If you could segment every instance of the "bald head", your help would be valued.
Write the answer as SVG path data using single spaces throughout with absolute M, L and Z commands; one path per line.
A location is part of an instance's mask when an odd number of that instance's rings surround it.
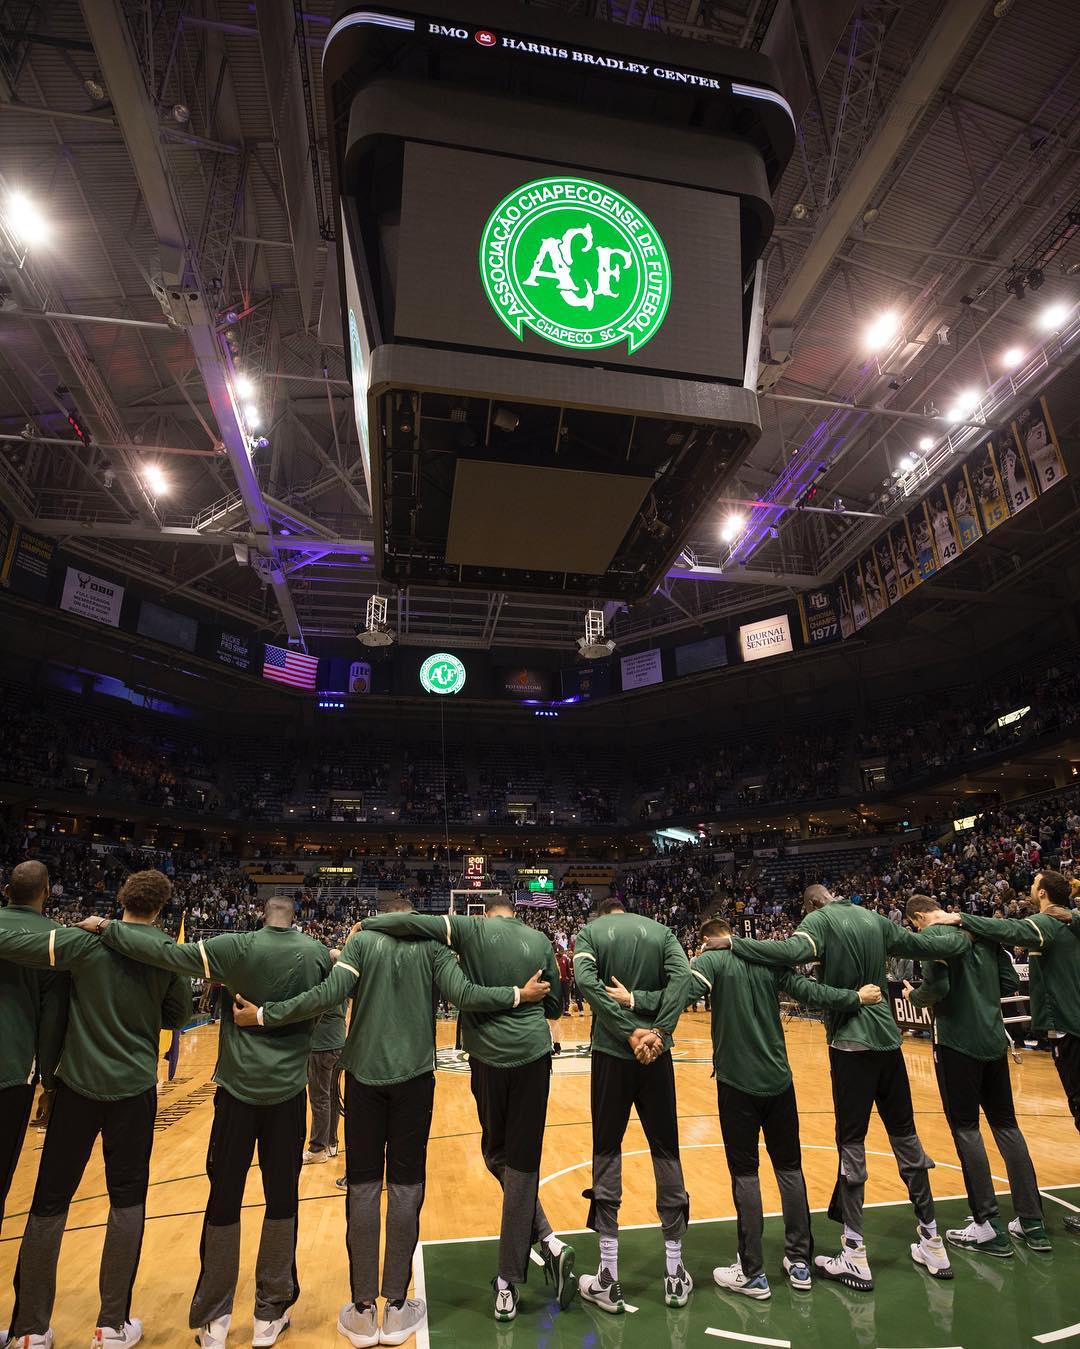
M 803 891 L 803 902 L 804 910 L 809 913 L 821 908 L 834 901 L 834 897 L 823 884 L 812 884 Z
M 41 911 L 49 893 L 50 883 L 48 869 L 39 861 L 26 861 L 15 865 L 5 892 L 9 904 Z

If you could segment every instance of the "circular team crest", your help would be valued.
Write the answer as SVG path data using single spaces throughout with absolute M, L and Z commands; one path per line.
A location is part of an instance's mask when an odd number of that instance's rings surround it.
M 430 656 L 422 663 L 419 676 L 421 685 L 426 692 L 439 695 L 455 694 L 463 688 L 466 681 L 466 671 L 462 662 L 454 656 L 444 653 L 438 653 Z
M 572 177 L 552 177 L 527 182 L 508 194 L 490 214 L 480 243 L 479 264 L 485 292 L 501 321 L 521 340 L 526 327 L 545 340 L 572 349 L 597 349 L 625 342 L 631 355 L 656 335 L 666 316 L 671 296 L 671 270 L 664 242 L 648 217 L 624 195 L 603 184 Z

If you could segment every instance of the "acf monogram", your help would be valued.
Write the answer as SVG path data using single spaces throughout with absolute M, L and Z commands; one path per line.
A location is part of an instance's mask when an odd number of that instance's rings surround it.
M 441 695 L 453 694 L 459 692 L 466 682 L 466 670 L 461 661 L 452 655 L 445 653 L 436 653 L 425 660 L 421 667 L 419 677 L 421 685 L 426 692 Z
M 526 327 L 545 340 L 570 348 L 601 348 L 625 341 L 631 355 L 657 333 L 667 313 L 671 290 L 670 266 L 664 243 L 648 217 L 622 194 L 602 184 L 572 177 L 553 177 L 527 182 L 506 196 L 489 216 L 480 245 L 479 266 L 486 295 L 501 320 L 521 340 Z

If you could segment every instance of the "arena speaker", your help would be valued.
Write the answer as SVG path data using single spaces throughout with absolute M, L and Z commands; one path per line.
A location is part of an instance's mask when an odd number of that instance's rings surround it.
M 649 593 L 676 557 L 689 530 L 761 434 L 755 387 L 764 281 L 760 259 L 773 225 L 771 194 L 794 146 L 794 123 L 771 63 L 758 54 L 491 0 L 345 8 L 330 29 L 322 60 L 337 216 L 343 325 L 380 576 L 399 584 L 448 584 L 637 599 Z

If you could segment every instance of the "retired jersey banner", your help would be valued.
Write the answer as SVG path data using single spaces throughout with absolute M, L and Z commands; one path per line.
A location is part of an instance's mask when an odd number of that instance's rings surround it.
M 1010 432 L 1002 432 L 1000 439 L 999 467 L 1003 488 L 1012 514 L 1016 515 L 1029 506 L 1035 499 L 1036 493 L 1024 450 Z
M 869 613 L 862 578 L 861 568 L 859 564 L 855 564 L 847 569 L 845 573 L 850 601 L 853 626 L 856 631 L 865 626 L 869 620 Z
M 882 580 L 878 570 L 875 551 L 871 550 L 861 560 L 859 564 L 868 614 L 871 620 L 880 615 L 887 606 Z
M 895 562 L 888 534 L 884 534 L 874 543 L 873 550 L 878 574 L 881 580 L 885 606 L 891 606 L 899 597 L 899 592 Z
M 930 522 L 934 545 L 940 567 L 945 566 L 959 556 L 960 548 L 956 523 L 953 516 L 944 484 L 940 485 L 930 492 L 925 502 Z
M 902 519 L 888 531 L 888 536 L 895 562 L 896 574 L 896 584 L 899 597 L 907 596 L 919 583 L 919 578 L 915 563 L 912 543 L 906 520 Z
M 841 637 L 845 639 L 849 637 L 854 633 L 855 629 L 850 596 L 848 588 L 846 575 L 842 574 L 836 584 L 837 599 Z
M 1040 493 L 1044 493 L 1067 475 L 1067 469 L 1045 398 L 1041 398 L 1019 412 L 1012 424 L 1013 442 L 1021 447 L 1026 456 L 1033 479 Z
M 961 548 L 966 550 L 982 537 L 982 528 L 979 522 L 974 495 L 966 464 L 962 464 L 945 479 L 945 488 L 956 526 Z
M 938 562 L 930 523 L 925 502 L 921 503 L 909 513 L 907 519 L 918 577 L 923 581 L 934 575 L 938 569 Z
M 804 641 L 807 646 L 814 647 L 840 640 L 841 636 L 838 587 L 831 586 L 800 593 L 798 597 Z
M 988 440 L 968 457 L 967 467 L 985 533 L 990 533 L 1008 518 L 1009 508 L 999 472 L 993 444 Z

